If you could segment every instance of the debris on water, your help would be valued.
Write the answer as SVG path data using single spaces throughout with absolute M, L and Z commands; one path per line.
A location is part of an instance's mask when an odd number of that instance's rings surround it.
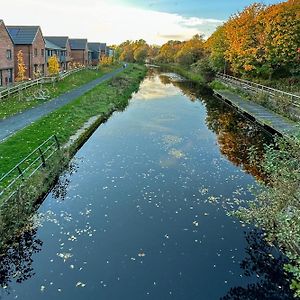
M 76 283 L 76 287 L 82 288 L 86 286 L 86 284 L 82 282 L 81 283 L 80 281 Z

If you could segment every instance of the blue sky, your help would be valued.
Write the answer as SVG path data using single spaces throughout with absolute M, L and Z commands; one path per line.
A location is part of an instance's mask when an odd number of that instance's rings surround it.
M 171 39 L 186 40 L 197 34 L 203 34 L 206 38 L 210 36 L 216 28 L 229 18 L 232 14 L 255 2 L 251 0 L 194 0 L 188 1 L 166 0 L 151 0 L 145 1 L 129 0 L 17 0 L 9 0 L 1 8 L 0 18 L 8 25 L 40 25 L 44 35 L 66 35 L 73 38 L 86 38 L 92 42 L 105 42 L 109 44 L 118 44 L 126 40 L 145 39 L 148 43 L 161 45 Z M 264 4 L 278 3 L 278 0 L 265 0 Z M 41 11 L 48 13 L 36 13 L 37 9 Z
M 266 4 L 271 4 L 283 2 L 279 0 L 270 0 L 266 1 L 252 0 L 253 1 L 247 0 L 192 0 L 186 1 L 174 0 L 176 1 L 168 0 L 148 0 L 144 1 L 134 0 L 119 0 L 119 3 L 125 3 L 129 5 L 140 7 L 146 9 L 153 10 L 170 13 L 175 13 L 187 17 L 198 17 L 203 18 L 222 19 L 226 19 L 232 14 L 255 2 L 260 2 Z

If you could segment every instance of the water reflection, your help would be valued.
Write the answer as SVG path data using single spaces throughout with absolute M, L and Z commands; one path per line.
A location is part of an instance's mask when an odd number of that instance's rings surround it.
M 263 158 L 264 152 L 264 146 L 273 142 L 272 136 L 263 131 L 259 126 L 248 120 L 243 117 L 232 108 L 220 100 L 208 95 L 209 91 L 200 86 L 195 83 L 189 82 L 173 82 L 165 78 L 161 79 L 163 83 L 170 84 L 180 88 L 183 93 L 193 101 L 201 99 L 206 107 L 207 113 L 206 122 L 209 129 L 216 133 L 219 147 L 222 154 L 235 165 L 241 167 L 247 172 L 259 180 L 264 180 L 265 176 L 257 163 L 251 161 L 249 157 L 249 149 L 254 146 L 257 150 L 257 158 L 256 162 L 259 162 Z
M 33 262 L 33 254 L 41 251 L 43 242 L 36 237 L 37 228 L 30 228 L 22 233 L 7 247 L 5 252 L 0 254 L 0 285 L 6 293 L 10 293 L 10 284 L 13 281 L 20 283 L 30 278 L 35 274 L 34 270 L 32 266 Z
M 259 232 L 251 232 L 244 238 L 244 227 L 236 220 L 227 216 L 222 202 L 232 198 L 234 193 L 250 198 L 246 185 L 255 183 L 253 178 L 240 170 L 239 165 L 247 170 L 247 157 L 244 152 L 252 144 L 265 139 L 264 134 L 220 102 L 208 97 L 203 97 L 198 87 L 188 82 L 170 82 L 151 71 L 125 113 L 117 113 L 105 124 L 97 130 L 76 155 L 82 157 L 77 163 L 77 172 L 70 171 L 63 176 L 41 206 L 35 219 L 40 227 L 31 237 L 38 242 L 27 243 L 28 251 L 22 250 L 24 261 L 12 261 L 9 251 L 3 256 L 5 284 L 10 286 L 12 294 L 3 297 L 10 300 L 18 297 L 23 300 L 82 299 L 137 299 L 178 300 L 219 299 L 223 296 L 227 299 L 256 299 L 253 290 L 260 286 L 281 296 L 289 293 L 281 267 L 284 260 L 279 256 L 263 265 L 264 254 L 275 252 L 265 245 Z M 22 280 L 36 274 L 21 285 L 14 282 L 16 265 L 27 264 L 28 276 L 21 276 Z M 38 255 L 34 254 L 42 244 L 44 249 Z M 277 285 L 282 285 L 283 293 L 279 292 Z M 230 132 L 231 142 L 226 141 Z M 279 273 L 276 279 L 273 271 Z M 278 270 L 273 264 L 278 263 Z
M 276 249 L 265 240 L 263 234 L 258 230 L 254 230 L 246 233 L 247 246 L 245 251 L 246 253 L 246 258 L 240 263 L 241 267 L 244 271 L 244 276 L 250 277 L 253 276 L 260 278 L 260 281 L 256 283 L 251 283 L 246 286 L 248 287 L 235 287 L 231 288 L 227 295 L 221 298 L 221 300 L 251 300 L 255 299 L 264 300 L 274 300 L 278 299 L 282 300 L 295 299 L 292 292 L 289 288 L 289 283 L 288 279 L 290 279 L 283 269 L 287 261 Z

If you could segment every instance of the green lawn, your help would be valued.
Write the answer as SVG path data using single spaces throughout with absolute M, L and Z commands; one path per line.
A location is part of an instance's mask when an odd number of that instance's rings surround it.
M 50 97 L 47 101 L 77 87 L 78 87 L 99 77 L 119 67 L 119 64 L 114 66 L 106 67 L 102 67 L 100 70 L 86 69 L 73 74 L 58 82 L 54 83 L 44 84 L 43 87 L 47 88 L 50 93 Z M 34 99 L 33 94 L 40 86 L 37 87 L 32 87 L 26 90 L 22 91 L 20 95 L 17 93 L 10 96 L 1 100 L 0 101 L 0 120 L 1 120 L 30 108 L 34 107 L 44 102 L 45 101 Z
M 53 112 L 17 133 L 4 142 L 0 143 L 0 157 L 1 161 L 0 170 L 0 177 L 7 172 L 51 135 L 56 134 L 60 142 L 64 143 L 92 116 L 111 113 L 113 109 L 122 109 L 126 106 L 131 95 L 139 86 L 140 82 L 146 74 L 146 67 L 134 64 L 130 66 L 116 77 L 109 81 L 102 83 L 87 93 L 72 102 Z

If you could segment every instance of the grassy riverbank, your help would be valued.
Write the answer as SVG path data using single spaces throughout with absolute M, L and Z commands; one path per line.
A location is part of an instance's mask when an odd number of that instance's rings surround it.
M 20 95 L 17 93 L 5 98 L 0 101 L 0 120 L 6 118 L 30 108 L 37 106 L 43 102 L 48 101 L 58 96 L 93 80 L 120 67 L 120 65 L 112 65 L 114 66 L 103 67 L 99 69 L 85 69 L 71 75 L 60 81 L 53 83 L 43 84 L 42 88 L 46 88 L 49 90 L 50 96 L 47 100 L 42 100 L 34 99 L 33 95 L 41 86 L 36 86 L 22 91 Z
M 108 82 L 102 83 L 89 92 L 68 104 L 44 117 L 33 124 L 18 132 L 7 140 L 0 144 L 0 154 L 1 160 L 0 173 L 0 177 L 13 167 L 23 158 L 50 136 L 56 134 L 61 144 L 66 143 L 71 136 L 90 118 L 96 115 L 106 115 L 117 109 L 122 109 L 126 106 L 131 95 L 138 87 L 146 72 L 146 67 L 138 65 L 131 65 L 119 75 Z
M 17 194 L 15 195 L 1 207 L 0 214 L 0 257 L 12 244 L 13 240 L 22 237 L 23 233 L 31 229 L 32 224 L 27 222 L 36 209 L 35 204 L 37 200 L 42 199 L 53 185 L 61 173 L 68 168 L 73 168 L 69 165 L 69 161 L 74 153 L 84 142 L 89 136 L 102 122 L 106 121 L 115 110 L 123 110 L 127 105 L 133 92 L 137 91 L 140 83 L 144 77 L 147 70 L 145 66 L 135 65 L 130 65 L 127 69 L 109 81 L 102 83 L 89 92 L 17 133 L 6 141 L 0 144 L 0 154 L 1 160 L 0 173 L 0 177 L 14 166 L 23 158 L 50 136 L 56 134 L 61 144 L 66 144 L 72 136 L 80 130 L 87 121 L 94 117 L 95 119 L 86 130 L 82 132 L 76 143 L 66 148 L 61 148 L 51 159 L 48 163 L 21 186 Z

